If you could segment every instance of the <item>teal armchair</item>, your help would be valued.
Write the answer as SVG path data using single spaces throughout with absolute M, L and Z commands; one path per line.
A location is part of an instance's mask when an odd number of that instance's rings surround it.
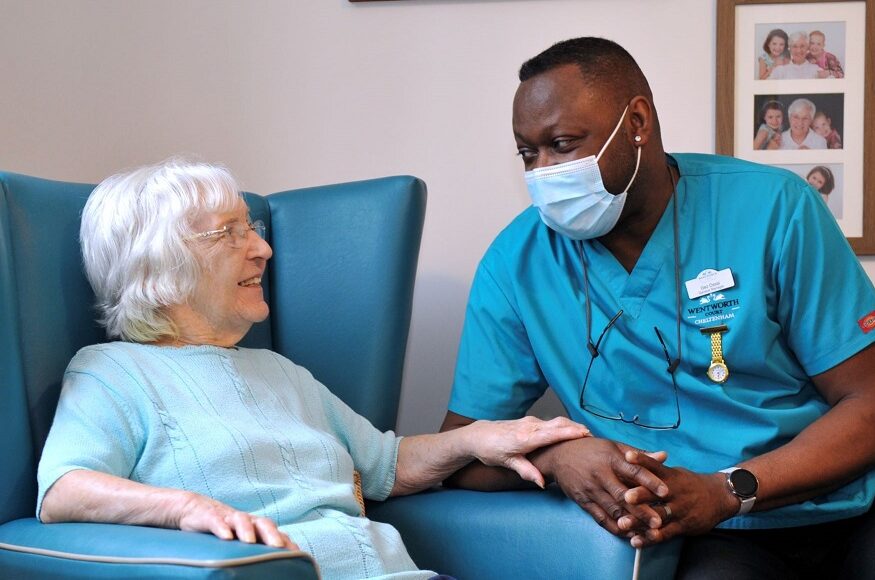
M 58 398 L 61 378 L 68 361 L 80 347 L 107 340 L 102 329 L 95 324 L 94 297 L 81 269 L 78 241 L 79 214 L 93 186 L 45 180 L 0 172 L 0 391 L 4 400 L 0 408 L 0 459 L 0 578 L 171 578 L 318 579 L 318 565 L 306 554 L 218 539 L 210 535 L 146 527 L 75 523 L 42 525 L 35 517 L 36 467 Z M 426 197 L 425 183 L 415 178 L 402 176 L 283 192 L 267 196 L 246 195 L 254 219 L 264 220 L 275 255 L 268 265 L 266 292 L 272 310 L 268 320 L 254 327 L 243 341 L 248 346 L 271 348 L 307 368 L 352 407 L 384 431 L 395 427 Z M 441 489 L 368 505 L 368 517 L 396 525 L 417 565 L 465 580 L 500 578 L 630 578 L 634 554 L 628 544 L 604 532 L 558 491 L 488 493 Z M 641 578 L 671 578 L 679 546 L 675 543 L 645 551 Z

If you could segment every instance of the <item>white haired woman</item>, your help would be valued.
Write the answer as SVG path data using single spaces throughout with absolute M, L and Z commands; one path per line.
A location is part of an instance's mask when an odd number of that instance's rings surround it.
M 360 473 L 364 497 L 378 500 L 427 489 L 473 459 L 514 469 L 524 478 L 543 486 L 543 476 L 525 459 L 525 453 L 554 442 L 588 435 L 586 428 L 567 420 L 480 422 L 445 434 L 402 437 L 380 432 L 338 399 L 305 370 L 274 352 L 235 347 L 253 324 L 268 317 L 260 280 L 273 250 L 263 238 L 264 224 L 250 222 L 246 205 L 230 172 L 218 166 L 172 161 L 108 178 L 93 191 L 84 209 L 80 235 L 85 266 L 109 335 L 121 341 L 87 347 L 77 353 L 66 371 L 58 409 L 39 465 L 38 515 L 43 522 L 86 521 L 156 526 L 211 533 L 221 538 L 308 551 L 318 561 L 325 578 L 431 578 L 435 572 L 418 571 L 393 527 L 362 518 L 354 491 L 354 470 Z
M 789 62 L 779 66 L 775 66 L 768 78 L 773 80 L 826 78 L 830 74 L 816 64 L 807 60 L 810 42 L 808 32 L 798 31 L 789 35 L 788 49 L 790 56 Z
M 796 98 L 787 109 L 789 120 L 789 128 L 781 134 L 780 149 L 789 150 L 820 149 L 827 149 L 827 140 L 815 132 L 812 128 L 813 121 L 817 111 L 815 103 L 805 98 Z

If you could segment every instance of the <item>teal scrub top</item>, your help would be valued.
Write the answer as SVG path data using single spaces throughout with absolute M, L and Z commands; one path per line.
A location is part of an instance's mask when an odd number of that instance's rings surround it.
M 650 425 L 672 425 L 680 407 L 680 426 L 674 430 L 654 430 L 595 416 L 580 407 L 581 388 L 591 357 L 587 345 L 583 273 L 578 253 L 579 243 L 544 226 L 534 206 L 524 211 L 497 237 L 480 263 L 470 294 L 449 409 L 462 416 L 478 419 L 520 418 L 548 387 L 554 390 L 571 418 L 587 425 L 596 435 L 650 450 L 667 450 L 668 464 L 702 472 L 715 472 L 782 446 L 830 409 L 809 378 L 843 362 L 873 342 L 875 334 L 865 322 L 875 312 L 875 289 L 819 195 L 797 176 L 785 170 L 713 155 L 677 154 L 668 158 L 681 171 L 677 188 L 680 282 L 681 362 L 675 374 L 678 387 L 677 403 L 664 352 L 653 327 L 658 328 L 672 360 L 678 355 L 673 219 L 671 201 L 630 274 L 598 240 L 581 243 L 588 270 L 593 343 L 619 309 L 624 313 L 604 335 L 587 383 L 584 403 Z M 798 504 L 736 517 L 720 525 L 729 528 L 767 528 L 806 525 L 850 517 L 867 511 L 875 494 L 875 470 L 832 493 Z M 735 285 L 691 299 L 684 283 L 707 270 L 730 269 Z M 711 338 L 699 329 L 722 324 L 729 328 L 722 336 L 723 357 L 731 375 L 720 385 L 705 376 L 712 359 Z

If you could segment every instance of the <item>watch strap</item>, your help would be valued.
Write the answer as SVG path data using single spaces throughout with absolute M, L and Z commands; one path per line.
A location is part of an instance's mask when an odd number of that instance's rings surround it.
M 724 362 L 722 350 L 722 332 L 714 332 L 710 334 L 711 345 L 712 363 L 716 363 L 717 362 L 722 363 Z

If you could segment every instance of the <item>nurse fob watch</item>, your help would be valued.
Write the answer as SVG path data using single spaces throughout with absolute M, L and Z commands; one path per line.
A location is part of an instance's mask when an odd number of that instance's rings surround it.
M 714 327 L 700 328 L 701 333 L 710 336 L 712 361 L 706 372 L 706 374 L 711 381 L 720 384 L 725 383 L 729 376 L 729 370 L 723 357 L 722 342 L 722 333 L 728 331 L 727 325 L 719 325 Z

